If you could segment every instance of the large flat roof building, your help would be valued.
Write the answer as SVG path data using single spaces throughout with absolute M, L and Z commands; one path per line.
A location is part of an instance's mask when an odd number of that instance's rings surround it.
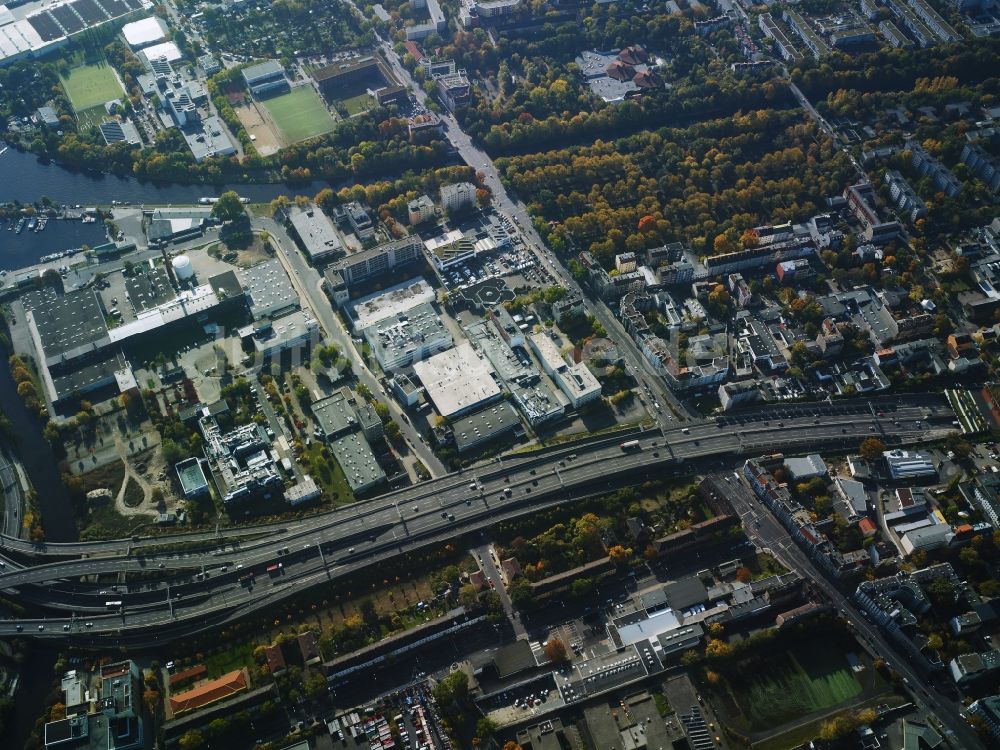
M 459 453 L 463 453 L 517 430 L 521 425 L 517 412 L 508 402 L 503 401 L 484 408 L 455 421 L 452 426 L 456 447 Z
M 249 268 L 238 270 L 238 276 L 245 291 L 252 316 L 256 320 L 292 310 L 298 306 L 299 299 L 285 270 L 277 259 L 269 259 Z
M 341 241 L 332 222 L 318 206 L 311 205 L 305 209 L 295 207 L 290 210 L 289 219 L 298 235 L 304 249 L 311 262 L 315 264 L 343 253 L 344 249 Z
M 414 364 L 414 370 L 439 414 L 445 417 L 459 416 L 500 397 L 501 389 L 495 379 L 492 366 L 474 350 L 471 344 L 464 342 L 456 347 Z
M 345 283 L 351 285 L 389 272 L 399 267 L 421 259 L 423 244 L 418 236 L 411 235 L 348 256 L 337 261 L 332 268 L 340 273 Z
M 352 433 L 338 438 L 330 443 L 331 451 L 344 473 L 352 492 L 356 494 L 362 493 L 386 481 L 386 475 L 377 462 L 365 437 L 359 433 Z
M 285 70 L 278 60 L 269 60 L 243 69 L 242 74 L 247 87 L 254 96 L 266 95 L 288 90 L 290 85 L 285 75 Z
M 164 22 L 155 16 L 150 16 L 124 25 L 121 31 L 126 42 L 132 50 L 136 51 L 166 38 L 166 30 Z
M 917 452 L 898 450 L 885 451 L 883 455 L 887 464 L 892 479 L 902 479 L 929 476 L 936 476 L 937 472 L 931 459 L 925 454 Z
M 434 291 L 423 277 L 415 277 L 387 289 L 361 298 L 351 305 L 355 331 L 363 331 L 384 320 L 397 317 L 421 305 L 433 302 L 436 296 Z
M 451 346 L 453 338 L 436 311 L 429 303 L 422 303 L 405 312 L 381 320 L 364 330 L 364 335 L 381 367 L 387 371 L 397 370 L 424 359 Z

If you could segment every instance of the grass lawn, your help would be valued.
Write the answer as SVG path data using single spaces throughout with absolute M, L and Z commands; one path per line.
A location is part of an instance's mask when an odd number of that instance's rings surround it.
M 349 115 L 354 115 L 366 111 L 374 106 L 375 102 L 373 98 L 365 91 L 357 95 L 342 99 L 343 104 Z
M 262 103 L 280 130 L 287 143 L 294 143 L 332 131 L 335 124 L 322 101 L 310 86 L 300 86 L 284 94 L 264 100 Z
M 860 695 L 863 688 L 850 669 L 844 656 L 835 649 L 816 649 L 798 645 L 785 652 L 775 656 L 767 673 L 757 673 L 749 677 L 747 682 L 732 686 L 737 701 L 752 730 L 762 731 L 838 704 Z
M 70 100 L 75 111 L 79 114 L 112 100 L 119 99 L 123 96 L 124 92 L 112 68 L 105 63 L 97 65 L 85 65 L 72 69 L 67 76 L 61 78 L 62 84 Z
M 308 465 L 302 466 L 319 485 L 323 493 L 331 497 L 335 505 L 340 505 L 352 502 L 354 497 L 343 470 L 327 447 L 328 457 L 324 457 L 323 453 L 325 446 L 321 441 L 315 441 L 311 447 L 304 449 L 303 456 L 308 458 Z
M 246 641 L 241 643 L 236 643 L 226 647 L 218 653 L 207 655 L 203 661 L 207 671 L 207 677 L 212 679 L 253 664 L 253 652 L 256 645 L 254 641 Z

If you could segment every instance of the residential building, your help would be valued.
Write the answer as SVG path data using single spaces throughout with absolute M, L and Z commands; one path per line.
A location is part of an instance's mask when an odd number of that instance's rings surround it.
M 95 676 L 75 669 L 64 673 L 60 684 L 65 708 L 65 718 L 45 723 L 43 737 L 46 748 L 80 748 L 84 750 L 137 750 L 145 746 L 145 729 L 142 706 L 136 704 L 143 693 L 139 667 L 129 660 L 102 665 Z M 95 694 L 90 693 L 86 686 L 92 676 L 96 678 L 98 686 Z
M 422 195 L 408 203 L 408 218 L 410 226 L 415 226 L 435 218 L 435 206 L 432 200 L 426 195 Z
M 522 0 L 462 0 L 459 15 L 459 20 L 463 27 L 467 29 L 479 25 L 481 21 L 491 22 L 509 15 L 513 14 L 520 4 Z
M 991 695 L 974 701 L 968 708 L 968 713 L 981 719 L 987 730 L 994 740 L 1000 741 L 1000 695 Z
M 1000 161 L 976 143 L 970 142 L 965 144 L 961 153 L 961 159 L 968 167 L 972 175 L 981 180 L 995 193 L 1000 191 Z
M 911 222 L 927 214 L 928 210 L 927 206 L 912 187 L 898 171 L 890 170 L 885 173 L 884 179 L 890 190 L 890 194 L 901 212 L 909 218 Z
M 830 47 L 800 14 L 787 8 L 783 14 L 783 19 L 799 37 L 815 58 L 819 58 L 830 54 Z
M 803 59 L 803 55 L 794 45 L 785 31 L 772 17 L 770 13 L 764 13 L 759 16 L 758 22 L 761 30 L 767 38 L 771 39 L 774 47 L 783 60 L 790 62 L 796 62 Z
M 954 174 L 937 159 L 928 153 L 918 141 L 910 140 L 906 142 L 906 149 L 910 152 L 912 165 L 922 174 L 929 177 L 935 187 L 951 199 L 955 197 L 962 191 L 963 185 Z M 922 2 L 924 0 L 914 0 Z
M 397 268 L 421 259 L 423 244 L 418 236 L 412 235 L 347 256 L 335 262 L 331 268 L 340 274 L 342 282 L 348 287 L 359 282 L 391 272 Z M 330 276 L 327 276 L 328 288 L 331 292 L 339 285 L 332 282 Z
M 756 380 L 748 379 L 749 380 L 736 381 L 720 385 L 718 393 L 723 411 L 729 411 L 746 404 L 756 403 L 760 398 L 760 391 Z
M 441 204 L 444 210 L 449 214 L 455 213 L 476 206 L 476 186 L 467 182 L 463 182 L 450 185 L 446 185 L 441 188 L 440 195 Z

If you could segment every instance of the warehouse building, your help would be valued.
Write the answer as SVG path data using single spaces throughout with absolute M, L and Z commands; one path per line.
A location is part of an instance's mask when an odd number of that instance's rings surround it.
M 464 342 L 456 347 L 414 364 L 414 372 L 424 387 L 429 398 L 440 415 L 448 418 L 460 416 L 501 397 L 501 390 L 494 377 L 494 371 L 491 365 L 475 351 L 471 344 Z
M 255 321 L 267 317 L 277 317 L 298 307 L 299 299 L 286 272 L 277 259 L 271 259 L 246 269 L 241 269 L 238 273 L 240 281 L 244 289 L 249 307 Z
M 336 439 L 330 443 L 331 451 L 344 472 L 352 493 L 359 494 L 377 486 L 386 481 L 386 476 L 376 459 L 367 440 L 359 433 L 351 433 Z
M 314 265 L 344 253 L 344 248 L 334 225 L 319 207 L 311 204 L 305 209 L 294 207 L 290 210 L 289 219 L 309 260 Z

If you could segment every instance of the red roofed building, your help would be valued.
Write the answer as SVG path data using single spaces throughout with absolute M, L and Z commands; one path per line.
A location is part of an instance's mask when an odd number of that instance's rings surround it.
M 205 666 L 199 664 L 184 670 L 176 672 L 170 675 L 169 682 L 172 687 L 186 683 L 203 677 L 207 671 Z
M 470 584 L 476 587 L 476 589 L 481 589 L 485 587 L 486 583 L 486 577 L 482 570 L 477 570 L 469 575 Z
M 647 70 L 636 73 L 633 79 L 634 83 L 641 88 L 648 89 L 659 88 L 663 86 L 663 81 L 656 73 Z
M 174 716 L 196 710 L 237 694 L 247 689 L 249 684 L 245 669 L 232 672 L 182 693 L 170 697 L 169 704 L 171 711 Z
M 621 61 L 629 65 L 636 65 L 645 63 L 648 59 L 648 55 L 641 45 L 630 45 L 619 52 L 618 56 Z
M 862 518 L 859 524 L 859 529 L 865 538 L 876 535 L 878 531 L 876 524 L 870 518 Z
M 317 663 L 321 661 L 321 657 L 318 639 L 315 633 L 311 631 L 307 631 L 298 635 L 297 640 L 301 652 L 303 663 L 307 665 Z
M 287 668 L 286 662 L 280 645 L 272 644 L 264 648 L 270 674 L 275 675 L 283 674 Z
M 616 60 L 606 67 L 606 74 L 610 77 L 620 82 L 624 82 L 632 79 L 635 74 L 635 69 L 630 65 L 625 63 L 620 60 Z
M 406 50 L 412 55 L 417 63 L 418 63 L 424 59 L 424 55 L 414 41 L 407 41 L 403 43 Z

